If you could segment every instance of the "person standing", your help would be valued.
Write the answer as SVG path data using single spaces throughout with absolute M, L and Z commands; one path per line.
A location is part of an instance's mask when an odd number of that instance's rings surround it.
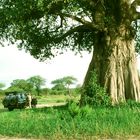
M 29 108 L 31 108 L 32 97 L 30 92 L 28 95 L 27 94 L 29 104 Z

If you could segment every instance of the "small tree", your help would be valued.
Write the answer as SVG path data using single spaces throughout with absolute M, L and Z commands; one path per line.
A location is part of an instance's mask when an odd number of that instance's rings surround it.
M 70 85 L 74 84 L 77 80 L 77 79 L 71 76 L 68 76 L 58 79 L 55 80 L 50 83 L 54 85 L 53 89 L 62 90 L 67 90 L 69 95 L 70 95 Z
M 29 77 L 31 78 L 27 79 L 28 83 L 30 83 L 36 91 L 38 96 L 40 95 L 41 90 L 41 86 L 45 85 L 46 80 L 42 77 L 38 75 L 37 76 Z
M 57 92 L 57 94 L 60 92 L 64 92 L 66 89 L 64 85 L 63 80 L 62 78 L 54 80 L 50 83 L 53 84 L 52 90 Z
M 63 82 L 65 86 L 67 89 L 69 96 L 70 94 L 70 85 L 76 84 L 74 83 L 78 81 L 77 80 L 75 77 L 71 76 L 69 76 L 62 78 L 63 80 Z

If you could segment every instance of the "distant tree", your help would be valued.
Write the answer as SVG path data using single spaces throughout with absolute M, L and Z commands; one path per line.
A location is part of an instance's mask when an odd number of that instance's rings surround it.
M 54 80 L 50 83 L 54 85 L 52 88 L 54 90 L 61 91 L 66 89 L 64 85 L 63 80 L 62 78 Z
M 15 89 L 19 89 L 26 92 L 30 92 L 31 91 L 33 87 L 30 83 L 23 79 L 15 79 L 17 80 L 13 80 L 10 87 L 14 89 L 15 87 Z
M 5 86 L 5 84 L 4 83 L 0 83 L 0 89 L 4 88 Z
M 51 89 L 44 87 L 46 88 L 42 88 L 41 91 L 41 95 L 49 95 L 51 90 Z
M 5 94 L 7 92 L 24 92 L 24 90 L 16 86 L 11 86 L 4 90 Z
M 41 86 L 45 85 L 46 80 L 42 77 L 38 75 L 37 76 L 29 77 L 31 78 L 27 79 L 27 82 L 31 84 L 36 91 L 38 96 L 40 95 L 41 90 Z
M 62 78 L 64 85 L 67 89 L 69 96 L 70 94 L 70 85 L 76 84 L 74 83 L 78 81 L 77 80 L 75 77 L 71 76 L 66 76 L 68 77 L 64 77 Z
M 77 79 L 71 76 L 65 76 L 67 77 L 60 78 L 55 80 L 50 83 L 54 85 L 55 86 L 51 89 L 62 90 L 67 90 L 69 95 L 70 95 L 70 85 L 74 84 L 77 80 Z

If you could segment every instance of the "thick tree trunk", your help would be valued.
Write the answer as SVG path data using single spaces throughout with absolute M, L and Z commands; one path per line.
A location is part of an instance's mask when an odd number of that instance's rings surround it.
M 123 36 L 117 36 L 113 35 L 111 36 L 103 34 L 105 33 L 100 33 L 100 35 L 96 44 L 94 47 L 94 51 L 93 57 L 89 66 L 89 68 L 87 72 L 83 86 L 83 89 L 91 78 L 90 72 L 91 74 L 91 71 L 96 70 L 99 79 L 98 80 L 102 87 L 105 87 L 108 93 L 112 100 L 112 103 L 117 103 L 131 99 L 136 101 L 140 101 L 140 87 L 139 83 L 138 74 L 136 63 L 135 49 L 134 46 L 134 40 L 130 39 L 124 39 L 123 32 L 121 35 Z M 84 96 L 82 93 L 81 98 L 81 103 L 84 97 Z

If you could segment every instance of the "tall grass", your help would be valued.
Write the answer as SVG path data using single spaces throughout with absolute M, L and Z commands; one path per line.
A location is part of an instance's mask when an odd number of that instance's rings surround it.
M 6 112 L 8 111 L 2 112 L 0 114 L 0 135 L 12 136 L 17 137 L 30 137 L 44 139 L 48 138 L 49 139 L 57 138 L 55 139 L 71 138 L 69 137 L 75 138 L 92 136 L 107 137 L 128 136 L 134 135 L 138 136 L 140 131 L 140 113 L 138 109 L 138 108 L 123 107 L 121 108 L 116 107 L 110 108 L 96 108 L 92 109 L 84 115 L 82 111 L 77 113 L 76 115 L 72 115 L 70 112 L 69 107 L 68 109 L 66 105 L 65 107 L 47 108 L 40 109 L 22 110 L 15 110 L 11 112 Z

